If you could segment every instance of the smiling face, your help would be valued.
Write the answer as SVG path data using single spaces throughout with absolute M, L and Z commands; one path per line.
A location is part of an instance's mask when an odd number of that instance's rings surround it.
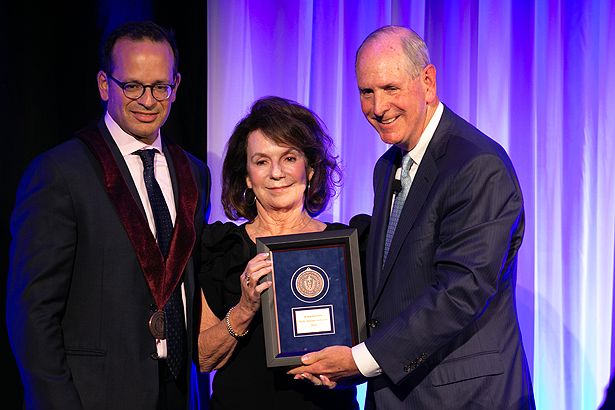
M 395 36 L 382 36 L 363 45 L 357 57 L 356 72 L 362 111 L 367 119 L 385 143 L 394 144 L 407 152 L 415 146 L 433 113 L 437 104 L 435 89 L 435 68 L 430 64 L 420 71 L 419 75 L 414 75 L 399 38 Z
M 305 157 L 301 151 L 291 147 L 278 145 L 259 130 L 255 130 L 248 135 L 247 152 L 247 174 L 246 181 L 248 188 L 252 189 L 257 199 L 257 206 L 259 210 L 263 209 L 268 212 L 303 210 L 304 196 L 308 181 L 314 173 L 311 169 L 306 174 L 307 165 Z
M 117 41 L 113 48 L 113 73 L 108 73 L 122 82 L 137 82 L 147 85 L 160 83 L 177 85 L 167 100 L 159 101 L 154 98 L 149 87 L 138 100 L 129 99 L 125 96 L 120 86 L 111 80 L 103 70 L 98 73 L 98 85 L 101 98 L 107 102 L 107 109 L 110 115 L 123 130 L 137 139 L 149 144 L 153 143 L 157 136 L 160 128 L 165 122 L 170 112 L 172 104 L 175 100 L 180 78 L 179 73 L 174 77 L 173 69 L 174 65 L 174 56 L 171 48 L 167 42 L 153 42 L 149 40 L 133 40 L 122 38 Z

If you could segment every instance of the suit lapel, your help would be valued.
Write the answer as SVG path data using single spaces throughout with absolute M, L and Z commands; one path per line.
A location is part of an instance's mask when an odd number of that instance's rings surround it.
M 101 165 L 103 173 L 104 186 L 132 243 L 146 280 L 158 307 L 162 308 L 179 281 L 190 257 L 196 238 L 194 219 L 198 198 L 198 191 L 190 167 L 188 159 L 180 147 L 173 143 L 166 143 L 165 153 L 170 154 L 168 158 L 170 167 L 177 206 L 176 218 L 168 257 L 164 259 L 149 228 L 139 196 L 130 189 L 131 185 L 136 190 L 123 159 L 119 162 L 113 152 L 114 142 L 100 137 L 105 134 L 104 125 L 98 129 L 86 128 L 76 134 L 90 149 Z M 121 171 L 122 163 L 127 172 Z
M 391 245 L 385 265 L 382 267 L 382 257 L 390 207 L 392 193 L 390 190 L 383 192 L 379 198 L 389 198 L 383 201 L 377 210 L 381 215 L 375 220 L 379 237 L 375 238 L 374 245 L 377 245 L 378 264 L 371 264 L 372 272 L 376 272 L 375 269 L 381 269 L 380 275 L 371 275 L 378 277 L 378 283 L 371 289 L 375 289 L 370 305 L 372 310 L 377 304 L 403 244 L 404 240 L 409 234 L 440 172 L 436 161 L 445 154 L 448 141 L 449 113 L 445 106 L 443 115 L 418 168 L 403 208 Z M 392 162 L 390 169 L 396 169 Z M 389 170 L 390 175 L 394 171 Z M 392 182 L 392 174 L 389 186 Z M 377 211 L 375 205 L 374 213 Z
M 172 185 L 175 205 L 177 210 L 180 205 L 178 195 L 178 184 L 177 177 L 173 160 L 172 156 L 169 151 L 169 149 L 166 143 L 162 143 L 162 150 L 164 154 L 168 167 Z
M 404 239 L 410 232 L 439 172 L 436 164 L 431 156 L 425 155 L 422 160 L 407 197 L 393 238 L 387 259 L 383 267 L 381 272 L 376 294 L 380 294 L 388 277 L 390 274 L 395 261 L 400 251 Z
M 368 239 L 367 261 L 370 284 L 370 289 L 377 289 L 382 268 L 383 251 L 392 198 L 392 190 L 394 177 L 394 173 L 401 160 L 401 152 L 397 147 L 393 146 L 387 151 L 377 163 L 375 171 L 375 198 L 382 199 L 374 201 L 369 240 Z M 376 294 L 373 292 L 368 292 L 368 301 L 370 306 L 373 306 Z
M 146 218 L 146 213 L 132 176 L 124 159 L 119 149 L 114 141 L 103 120 L 101 119 L 98 124 L 98 130 L 109 148 L 114 159 L 131 195 L 138 206 L 144 218 Z
M 163 150 L 168 156 L 168 161 L 176 205 L 176 218 L 169 252 L 166 263 L 165 285 L 172 290 L 177 286 L 190 258 L 196 239 L 196 234 L 194 222 L 198 201 L 198 190 L 190 166 L 190 161 L 184 152 L 177 144 L 167 141 L 163 146 Z

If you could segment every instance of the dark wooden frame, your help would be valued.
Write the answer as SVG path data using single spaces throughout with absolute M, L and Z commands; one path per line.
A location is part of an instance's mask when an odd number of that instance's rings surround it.
M 351 345 L 355 345 L 361 342 L 367 337 L 366 320 L 357 231 L 353 228 L 347 229 L 259 238 L 256 239 L 258 253 L 269 253 L 274 263 L 274 273 L 276 264 L 275 255 L 277 251 L 298 250 L 304 250 L 309 251 L 310 248 L 319 248 L 332 245 L 340 245 L 344 248 L 345 270 L 344 274 L 349 295 L 346 299 L 349 303 L 348 310 L 350 317 L 352 338 Z M 300 355 L 287 355 L 280 351 L 279 339 L 280 335 L 275 303 L 276 282 L 272 287 L 263 292 L 261 308 L 262 309 L 265 338 L 267 363 L 268 367 L 289 366 L 301 365 Z M 273 276 L 271 273 L 262 279 L 271 281 Z

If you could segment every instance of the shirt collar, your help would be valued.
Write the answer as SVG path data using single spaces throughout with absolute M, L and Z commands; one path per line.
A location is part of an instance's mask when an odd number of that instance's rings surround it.
M 428 123 L 427 126 L 422 133 L 417 144 L 408 154 L 416 165 L 419 166 L 422 159 L 440 121 L 442 116 L 444 107 L 440 101 L 434 113 L 434 114 Z
M 156 148 L 162 155 L 162 146 L 160 134 L 160 129 L 154 142 L 150 145 L 143 143 L 127 133 L 117 124 L 107 111 L 104 118 L 105 123 L 112 137 L 119 149 L 123 157 L 130 155 L 139 150 L 146 148 Z

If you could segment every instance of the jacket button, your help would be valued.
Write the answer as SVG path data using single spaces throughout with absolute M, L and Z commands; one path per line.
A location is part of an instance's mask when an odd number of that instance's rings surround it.
M 150 358 L 154 360 L 158 360 L 159 358 L 158 354 L 156 353 L 158 352 L 153 352 L 155 353 L 151 353 Z
M 379 321 L 375 319 L 372 319 L 368 321 L 368 327 L 372 328 L 372 329 L 377 327 L 379 323 Z

